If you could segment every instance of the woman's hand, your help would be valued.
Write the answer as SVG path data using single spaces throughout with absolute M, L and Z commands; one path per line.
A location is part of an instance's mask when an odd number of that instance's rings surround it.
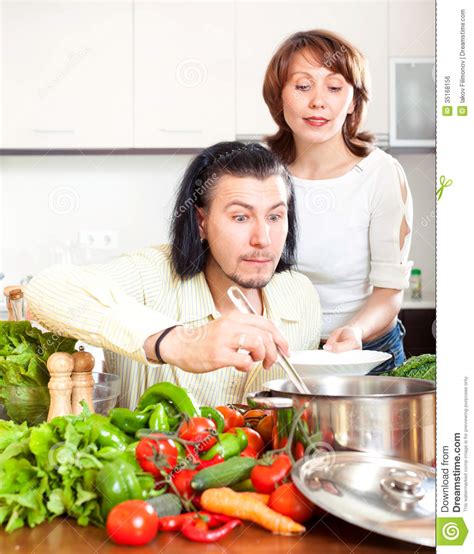
M 362 349 L 362 341 L 363 331 L 360 326 L 344 326 L 334 330 L 330 335 L 326 343 L 323 347 L 324 350 L 336 353 L 339 353 L 356 349 Z

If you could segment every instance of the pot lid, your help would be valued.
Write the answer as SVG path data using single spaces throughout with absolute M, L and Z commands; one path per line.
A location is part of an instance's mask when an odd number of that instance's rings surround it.
M 331 514 L 373 532 L 426 546 L 435 547 L 435 470 L 427 466 L 388 457 L 361 452 L 323 452 L 310 458 L 306 457 L 298 461 L 293 468 L 292 473 L 293 482 L 306 497 Z

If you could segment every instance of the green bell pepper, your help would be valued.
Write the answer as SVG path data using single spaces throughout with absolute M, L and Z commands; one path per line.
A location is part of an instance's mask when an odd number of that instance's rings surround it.
M 221 434 L 218 434 L 217 437 L 218 442 L 202 455 L 201 459 L 205 460 L 209 460 L 218 454 L 222 456 L 226 460 L 234 456 L 237 456 L 242 450 L 241 446 L 241 442 L 237 436 L 231 433 L 225 433 Z
M 96 482 L 96 486 L 101 496 L 101 510 L 104 520 L 112 508 L 116 505 L 127 500 L 137 499 L 143 499 L 143 490 L 139 480 L 135 472 L 135 468 L 124 460 L 120 458 L 104 465 L 97 475 Z
M 238 439 L 240 444 L 240 447 L 241 451 L 245 449 L 248 445 L 248 437 L 246 433 L 241 429 L 239 428 L 235 428 L 235 435 Z
M 125 433 L 111 423 L 108 418 L 99 414 L 93 414 L 88 418 L 92 425 L 91 436 L 91 441 L 96 442 L 101 447 L 111 446 L 116 448 L 119 450 L 125 450 L 127 444 L 132 441 Z
M 163 400 L 171 401 L 176 408 L 182 413 L 187 415 L 190 417 L 195 417 L 199 416 L 199 410 L 195 405 L 193 401 L 184 388 L 175 385 L 167 382 L 163 382 L 153 385 L 147 389 L 140 399 L 138 405 L 138 409 L 141 410 L 152 404 L 156 404 Z

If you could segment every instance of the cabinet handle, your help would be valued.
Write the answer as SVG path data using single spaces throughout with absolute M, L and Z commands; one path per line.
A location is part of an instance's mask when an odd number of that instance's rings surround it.
M 32 129 L 33 133 L 44 134 L 50 133 L 63 134 L 74 134 L 76 130 L 72 129 Z
M 174 129 L 158 128 L 158 131 L 168 133 L 201 133 L 204 132 L 200 129 Z

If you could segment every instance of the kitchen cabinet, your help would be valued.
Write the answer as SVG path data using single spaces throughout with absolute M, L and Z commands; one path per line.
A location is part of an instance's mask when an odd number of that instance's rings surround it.
M 2 148 L 36 149 L 116 148 L 131 147 L 133 138 L 132 103 L 132 38 L 133 0 L 65 1 L 30 1 L 2 1 L 2 20 L 3 48 L 1 61 L 3 70 L 2 80 L 3 88 L 2 116 L 1 120 Z
M 135 4 L 135 101 L 134 105 L 135 125 L 134 146 L 138 148 L 189 148 L 204 147 L 223 140 L 235 140 L 235 114 L 233 4 L 228 2 L 189 2 L 143 1 L 137 0 Z
M 419 309 L 402 309 L 400 313 L 399 317 L 406 329 L 406 334 L 404 340 L 404 347 L 407 358 L 411 356 L 415 356 L 427 353 L 436 353 L 435 325 L 436 315 L 435 309 L 427 308 L 421 308 Z
M 349 40 L 362 51 L 369 61 L 369 67 L 372 78 L 372 96 L 366 128 L 379 135 L 387 136 L 388 130 L 388 71 L 387 2 L 333 2 L 316 0 L 311 2 L 240 2 L 236 4 L 236 100 L 236 116 L 237 136 L 259 137 L 277 130 L 262 96 L 262 89 L 265 71 L 273 53 L 281 42 L 294 32 L 318 28 L 333 31 Z

